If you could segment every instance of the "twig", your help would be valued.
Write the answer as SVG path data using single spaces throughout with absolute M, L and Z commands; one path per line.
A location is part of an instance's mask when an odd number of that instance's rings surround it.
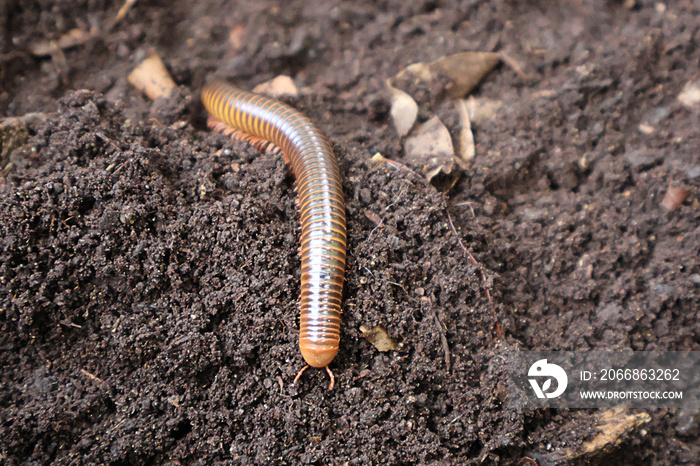
M 471 202 L 467 201 L 465 202 L 460 203 L 456 204 L 452 204 L 455 206 L 467 206 L 470 210 L 473 219 L 474 218 L 476 217 L 474 209 Z
M 405 292 L 407 292 L 405 288 L 405 287 L 398 283 L 390 281 L 387 281 L 387 283 L 394 285 L 400 288 Z
M 97 36 L 97 30 L 93 29 L 88 31 L 83 28 L 74 28 L 69 31 L 56 40 L 43 40 L 29 44 L 29 50 L 31 54 L 38 57 L 49 56 L 54 56 L 59 51 L 77 46 L 85 43 Z
M 81 373 L 82 373 L 92 379 L 102 384 L 106 384 L 106 382 L 98 377 L 87 371 L 83 369 L 80 369 Z
M 528 79 L 529 77 L 522 69 L 522 68 L 512 57 L 502 52 L 499 54 L 502 61 L 508 65 L 520 78 L 524 79 Z
M 495 307 L 488 288 L 486 284 L 486 276 L 481 266 L 463 243 L 455 227 L 449 211 L 447 211 L 448 220 L 452 230 L 455 235 L 460 246 L 469 260 L 476 268 L 476 273 L 482 284 L 482 290 L 489 304 L 496 327 L 496 332 L 499 339 L 503 337 L 502 331 L 496 317 Z
M 376 224 L 375 228 L 372 230 L 368 236 L 366 241 L 369 242 L 369 241 L 375 232 L 375 231 L 381 227 L 382 227 L 384 221 L 382 217 L 380 221 L 380 222 Z
M 133 6 L 136 2 L 138 0 L 126 0 L 118 12 L 115 19 L 115 24 L 123 19 Z
M 404 170 L 411 173 L 416 174 L 416 172 L 404 164 L 393 160 L 387 159 L 386 160 L 388 165 L 397 170 Z
M 444 358 L 447 372 L 450 372 L 451 365 L 450 360 L 450 352 L 449 347 L 445 333 L 444 328 L 432 306 L 432 303 L 429 298 L 424 297 L 420 300 L 428 303 L 428 308 L 433 317 L 438 329 L 444 354 Z

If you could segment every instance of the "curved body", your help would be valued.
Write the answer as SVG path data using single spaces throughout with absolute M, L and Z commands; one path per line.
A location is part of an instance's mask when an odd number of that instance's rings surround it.
M 289 106 L 271 98 L 243 91 L 227 83 L 219 81 L 206 84 L 202 91 L 202 102 L 212 117 L 229 127 L 257 138 L 269 141 L 282 150 L 297 180 L 301 221 L 301 289 L 299 346 L 304 359 L 311 367 L 327 367 L 338 352 L 341 316 L 341 301 L 346 259 L 346 229 L 345 206 L 337 161 L 326 138 L 306 116 Z

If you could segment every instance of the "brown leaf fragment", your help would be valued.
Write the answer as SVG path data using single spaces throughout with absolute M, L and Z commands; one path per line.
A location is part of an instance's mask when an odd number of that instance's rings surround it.
M 397 342 L 387 334 L 386 329 L 382 326 L 377 326 L 371 329 L 361 324 L 360 330 L 365 338 L 380 352 L 384 352 L 394 350 L 397 348 Z
M 687 189 L 669 185 L 667 190 L 661 203 L 661 205 L 669 211 L 673 211 L 683 203 L 690 193 L 690 190 Z
M 577 456 L 586 455 L 593 455 L 610 450 L 618 445 L 623 440 L 624 436 L 630 433 L 639 426 L 650 421 L 650 415 L 644 412 L 636 413 L 627 413 L 624 408 L 613 408 L 605 411 L 597 415 L 597 420 L 598 434 L 591 440 L 583 444 Z
M 452 87 L 447 90 L 449 97 L 455 99 L 462 98 L 474 88 L 482 79 L 500 60 L 499 54 L 488 52 L 463 52 L 443 57 L 431 63 L 429 68 L 434 72 L 439 73 L 443 73 L 453 81 Z
M 418 81 L 427 82 L 435 80 L 435 75 L 429 63 L 418 62 L 406 66 L 405 70 L 398 74 L 401 75 L 407 72 L 414 76 Z
M 589 461 L 595 458 L 600 459 L 615 449 L 642 424 L 648 423 L 651 419 L 650 415 L 645 412 L 628 412 L 624 407 L 617 407 L 594 414 L 594 423 L 597 429 L 597 434 L 590 440 L 575 448 L 566 448 L 547 455 L 544 459 L 553 464 L 571 464 L 577 461 L 585 460 Z
M 176 86 L 161 59 L 157 53 L 154 51 L 144 60 L 129 74 L 128 81 L 138 89 L 146 94 L 150 99 L 154 100 L 158 98 L 167 96 L 170 92 Z
M 447 129 L 436 115 L 419 126 L 416 130 L 405 142 L 405 151 L 407 161 L 424 166 L 424 171 L 443 164 L 451 160 L 454 155 L 454 150 L 450 134 Z
M 418 113 L 418 106 L 414 99 L 409 95 L 401 90 L 394 88 L 387 80 L 387 85 L 392 94 L 390 115 L 391 115 L 394 126 L 399 137 L 403 137 L 410 131 L 414 124 Z
M 412 75 L 415 80 L 426 83 L 436 81 L 440 75 L 449 78 L 448 85 L 448 95 L 452 98 L 462 98 L 478 84 L 481 80 L 500 60 L 499 54 L 488 52 L 464 52 L 442 57 L 430 63 L 419 62 L 409 65 L 395 77 L 402 78 L 408 73 Z
M 285 75 L 279 75 L 271 80 L 257 85 L 253 90 L 253 92 L 258 93 L 277 98 L 282 97 L 298 97 L 298 89 L 291 78 Z
M 470 162 L 475 156 L 475 146 L 473 134 L 471 127 L 471 121 L 468 109 L 465 100 L 461 100 L 457 102 L 457 109 L 459 114 L 460 122 L 459 147 L 459 155 L 463 162 Z
M 445 192 L 450 190 L 455 185 L 459 175 L 459 171 L 454 169 L 454 163 L 446 164 L 426 172 L 425 175 L 429 182 L 437 189 L 441 192 Z
M 440 191 L 449 190 L 455 183 L 459 175 L 459 169 L 455 168 L 457 164 L 451 137 L 447 129 L 436 115 L 429 120 L 419 126 L 412 135 L 407 138 L 405 144 L 405 162 L 420 166 L 422 172 L 431 183 Z
M 447 97 L 454 99 L 461 99 L 474 88 L 483 78 L 500 60 L 499 54 L 487 52 L 463 52 L 443 57 L 429 63 L 418 62 L 407 66 L 390 80 L 390 85 L 409 93 L 419 104 L 423 108 L 434 108 Z

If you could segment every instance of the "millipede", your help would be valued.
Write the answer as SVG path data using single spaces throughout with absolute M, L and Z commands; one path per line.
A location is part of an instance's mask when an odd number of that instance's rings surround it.
M 328 367 L 338 352 L 340 336 L 342 292 L 345 272 L 347 235 L 344 199 L 338 162 L 327 139 L 308 117 L 290 106 L 272 98 L 244 91 L 224 81 L 213 81 L 205 84 L 201 95 L 202 101 L 209 114 L 208 126 L 236 138 L 247 140 L 259 148 L 265 148 L 268 143 L 281 150 L 296 179 L 301 223 L 301 286 L 299 347 L 306 364 L 295 378 L 294 383 L 308 367 L 325 368 L 330 378 L 329 391 L 334 387 L 334 375 Z

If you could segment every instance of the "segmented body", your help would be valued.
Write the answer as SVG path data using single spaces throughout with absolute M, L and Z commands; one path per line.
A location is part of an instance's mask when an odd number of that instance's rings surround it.
M 297 180 L 301 221 L 301 290 L 299 347 L 305 360 L 311 367 L 327 367 L 338 352 L 341 316 L 341 301 L 346 259 L 346 227 L 345 208 L 338 163 L 326 138 L 306 116 L 286 104 L 267 97 L 243 91 L 225 82 L 217 81 L 205 85 L 202 91 L 202 102 L 215 121 L 209 123 L 214 126 L 222 123 L 233 129 L 269 142 L 280 148 L 291 166 Z

